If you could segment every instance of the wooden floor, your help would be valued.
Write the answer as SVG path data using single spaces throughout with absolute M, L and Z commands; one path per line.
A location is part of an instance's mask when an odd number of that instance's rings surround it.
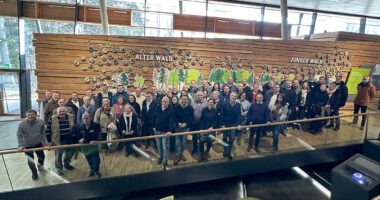
M 77 159 L 73 159 L 71 163 L 76 169 L 72 171 L 65 171 L 63 176 L 59 176 L 55 173 L 54 162 L 54 151 L 45 151 L 46 158 L 45 165 L 46 170 L 39 172 L 39 179 L 34 182 L 31 178 L 31 173 L 27 165 L 26 159 L 23 153 L 3 155 L 0 162 L 0 192 L 14 190 L 39 187 L 48 185 L 61 184 L 77 181 L 81 181 L 95 178 L 88 178 L 87 175 L 89 169 L 86 161 L 83 155 L 80 153 Z M 342 119 L 342 123 L 340 131 L 335 132 L 330 129 L 325 129 L 321 134 L 311 134 L 296 130 L 289 130 L 286 136 L 280 135 L 279 149 L 279 153 L 285 153 L 291 151 L 297 151 L 318 148 L 322 148 L 327 146 L 361 142 L 364 137 L 364 132 L 355 127 L 347 124 L 351 119 Z M 137 158 L 130 156 L 126 158 L 123 151 L 116 152 L 106 155 L 100 153 L 101 161 L 100 172 L 103 177 L 123 176 L 131 174 L 151 172 L 163 169 L 155 163 L 158 156 L 157 152 L 151 148 L 147 150 L 143 149 L 151 158 L 141 156 Z M 253 149 L 250 153 L 246 152 L 248 139 L 247 134 L 243 134 L 242 145 L 235 144 L 232 152 L 234 159 L 252 158 L 260 156 L 264 156 L 271 155 L 270 150 L 270 146 L 272 142 L 271 133 L 267 137 L 263 137 L 260 146 L 263 153 L 257 154 Z M 191 156 L 188 150 L 191 150 L 191 141 L 187 141 L 187 148 L 184 153 L 188 161 L 182 162 L 177 166 L 173 166 L 172 161 L 175 155 L 170 152 L 169 170 L 178 167 L 186 167 L 199 164 L 196 157 Z M 215 142 L 210 152 L 211 157 L 208 163 L 213 162 L 229 162 L 222 158 L 223 149 L 223 145 Z M 377 138 L 380 128 L 379 120 L 380 116 L 369 118 L 369 135 Z M 221 139 L 222 135 L 217 135 L 217 138 Z

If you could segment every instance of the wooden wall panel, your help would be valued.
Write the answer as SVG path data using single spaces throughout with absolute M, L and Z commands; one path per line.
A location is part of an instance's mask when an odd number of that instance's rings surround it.
M 225 57 L 230 56 L 234 59 L 241 58 L 243 65 L 243 69 L 250 69 L 247 63 L 249 59 L 253 59 L 255 64 L 254 71 L 257 77 L 263 72 L 263 65 L 269 65 L 282 69 L 287 66 L 303 68 L 309 64 L 290 63 L 291 57 L 297 57 L 314 58 L 318 53 L 323 54 L 329 54 L 337 45 L 342 50 L 349 52 L 352 57 L 350 61 L 353 68 L 363 64 L 369 64 L 373 65 L 380 62 L 380 56 L 377 52 L 380 47 L 380 43 L 370 42 L 335 42 L 291 40 L 287 41 L 269 40 L 243 40 L 221 39 L 166 38 L 134 37 L 75 35 L 35 34 L 36 59 L 38 87 L 39 98 L 42 98 L 46 89 L 56 90 L 61 91 L 64 96 L 68 96 L 73 91 L 77 91 L 81 94 L 84 94 L 86 90 L 90 89 L 90 85 L 84 83 L 84 77 L 100 76 L 102 72 L 82 71 L 83 64 L 79 67 L 75 67 L 73 62 L 83 56 L 89 59 L 91 55 L 89 51 L 89 40 L 95 49 L 98 43 L 104 46 L 111 45 L 118 47 L 125 47 L 128 52 L 133 49 L 137 51 L 143 49 L 147 52 L 158 49 L 163 51 L 165 47 L 170 46 L 175 53 L 178 49 L 183 49 L 183 55 L 187 49 L 190 51 L 194 60 L 197 55 L 204 61 L 204 67 L 197 64 L 195 66 L 189 65 L 189 68 L 197 69 L 207 78 L 210 72 L 210 64 L 212 63 L 217 67 L 221 67 L 221 62 L 216 62 L 215 57 Z M 151 86 L 154 67 L 150 67 L 150 62 L 146 61 L 140 61 L 141 66 L 134 64 L 131 68 L 133 74 L 143 75 L 146 79 L 146 85 Z M 100 70 L 105 69 L 109 71 L 112 67 L 121 66 L 113 64 L 110 66 L 96 67 Z M 148 72 L 144 73 L 141 67 L 148 67 Z M 122 66 L 124 72 L 129 72 L 127 67 Z M 343 72 L 347 75 L 348 69 Z M 134 76 L 130 76 L 130 81 L 133 77 Z

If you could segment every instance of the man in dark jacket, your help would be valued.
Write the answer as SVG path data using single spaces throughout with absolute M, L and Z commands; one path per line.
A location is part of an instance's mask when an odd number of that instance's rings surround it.
M 74 121 L 77 122 L 77 119 L 76 119 L 78 112 L 79 108 L 83 105 L 83 100 L 79 98 L 78 99 L 78 94 L 76 92 L 72 92 L 71 98 L 67 101 L 66 106 L 71 107 L 73 111 Z
M 286 80 L 284 83 L 284 87 L 281 89 L 281 93 L 284 94 L 284 101 L 288 104 L 288 108 L 287 119 L 289 120 L 293 120 L 293 119 L 289 117 L 292 116 L 292 112 L 295 112 L 295 108 L 297 101 L 297 95 L 295 89 L 292 88 L 292 83 L 290 80 Z M 289 123 L 288 126 L 290 125 Z
M 325 112 L 325 106 L 329 98 L 329 97 L 326 91 L 327 87 L 326 85 L 322 84 L 321 86 L 320 84 L 320 88 L 318 91 L 314 91 L 311 96 L 311 112 L 310 117 L 313 118 L 324 117 Z M 311 132 L 314 133 L 320 133 L 323 125 L 323 121 L 319 120 L 320 121 L 312 121 L 311 124 Z
M 153 120 L 154 114 L 156 109 L 159 105 L 153 100 L 151 91 L 146 94 L 146 99 L 143 101 L 142 106 L 142 117 L 143 125 L 142 130 L 143 136 L 149 136 L 154 134 L 153 131 Z M 148 139 L 145 142 L 145 149 L 148 149 L 152 140 Z
M 336 111 L 337 116 L 339 116 L 339 109 L 345 106 L 346 103 L 348 98 L 348 89 L 344 81 L 342 81 L 342 74 L 338 73 L 336 75 L 336 80 L 335 82 L 337 91 L 340 95 L 340 98 L 339 105 Z M 340 126 L 340 118 L 335 118 L 335 126 L 334 131 L 335 131 L 339 130 Z
M 188 104 L 188 97 L 186 96 L 182 96 L 180 100 L 181 102 L 180 104 L 175 106 L 174 108 L 175 124 L 175 132 L 177 133 L 184 132 L 188 132 L 190 126 L 194 119 L 194 111 L 192 107 Z M 185 156 L 184 158 L 183 152 L 185 147 L 187 135 L 181 135 L 179 136 L 175 136 L 175 148 L 176 156 L 174 160 L 174 165 L 177 165 L 182 159 L 182 161 L 186 161 Z
M 102 87 L 102 91 L 97 94 L 97 99 L 96 103 L 97 101 L 96 109 L 102 106 L 103 99 L 108 99 L 111 103 L 112 99 L 112 92 L 110 92 L 107 85 L 103 85 Z
M 123 96 L 124 100 L 124 102 L 128 102 L 129 98 L 129 95 L 127 91 L 125 91 L 123 85 L 118 85 L 117 90 L 117 91 L 112 97 L 112 105 L 116 104 L 117 102 L 117 100 L 119 96 Z
M 331 83 L 327 91 L 329 98 L 325 107 L 326 111 L 326 116 L 338 116 L 337 110 L 339 110 L 340 98 L 340 94 L 336 87 L 336 85 L 335 83 Z M 334 119 L 329 120 L 330 124 L 326 126 L 326 128 L 330 128 L 334 127 Z M 333 129 L 336 131 L 336 128 Z
M 87 113 L 86 113 L 82 115 L 82 122 L 73 127 L 73 131 L 72 129 L 73 134 L 78 142 L 78 143 L 85 144 L 95 144 L 99 137 L 100 129 L 100 125 L 97 123 L 92 122 L 92 118 L 91 114 Z M 82 151 L 85 156 L 89 166 L 90 170 L 87 177 L 91 177 L 95 175 L 99 179 L 101 175 L 99 172 L 100 160 L 99 153 L 97 145 L 92 145 L 90 146 L 84 146 L 82 147 Z
M 240 126 L 241 120 L 241 105 L 236 101 L 237 99 L 237 93 L 233 92 L 230 95 L 230 100 L 226 102 L 222 105 L 221 114 L 221 124 L 222 128 L 229 127 L 233 127 Z M 236 130 L 229 130 L 223 132 L 223 141 L 229 145 L 224 146 L 224 150 L 223 155 L 224 157 L 230 159 L 228 160 L 233 160 L 233 158 L 231 154 L 231 149 L 232 151 L 234 137 L 236 133 Z
M 267 122 L 268 114 L 268 109 L 267 105 L 263 102 L 263 94 L 259 93 L 258 93 L 256 97 L 256 102 L 252 104 L 251 105 L 248 111 L 247 118 L 247 124 L 253 125 L 254 124 L 263 124 Z M 252 128 L 250 129 L 249 142 L 247 150 L 247 152 L 250 152 L 252 148 L 253 144 L 253 137 L 256 133 L 255 144 L 255 151 L 260 154 L 259 146 L 262 133 L 264 129 L 264 127 L 255 127 L 257 128 Z
M 157 107 L 155 112 L 153 122 L 154 129 L 155 135 L 168 135 L 172 134 L 171 131 L 173 126 L 174 118 L 174 113 L 172 107 L 169 106 L 170 101 L 168 97 L 163 97 L 162 99 L 161 106 Z M 161 138 L 156 138 L 156 143 L 159 153 L 160 156 L 157 162 L 157 164 L 161 164 L 163 165 L 163 169 L 165 170 L 167 166 L 168 156 L 168 151 L 169 141 L 168 137 L 159 137 Z

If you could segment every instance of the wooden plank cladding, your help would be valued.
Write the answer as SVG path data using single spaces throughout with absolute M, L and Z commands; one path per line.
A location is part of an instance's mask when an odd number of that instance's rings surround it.
M 213 82 L 220 80 L 224 81 L 230 76 L 237 80 L 249 79 L 251 83 L 255 78 L 260 80 L 273 73 L 283 76 L 286 74 L 293 75 L 297 73 L 304 74 L 311 70 L 321 74 L 328 72 L 334 74 L 339 70 L 346 76 L 351 67 L 357 67 L 361 65 L 374 65 L 380 62 L 380 56 L 377 52 L 380 47 L 380 43 L 372 42 L 343 42 L 288 40 L 290 41 L 268 40 L 226 39 L 167 38 L 108 36 L 49 34 L 35 34 L 34 44 L 36 49 L 36 69 L 39 99 L 43 97 L 44 91 L 48 89 L 60 91 L 66 98 L 73 90 L 83 94 L 89 89 L 100 90 L 99 86 L 106 83 L 112 86 L 112 83 L 126 82 L 130 90 L 134 90 L 135 86 L 139 84 L 145 89 L 153 85 L 160 87 L 169 87 L 180 85 L 189 84 L 189 80 L 193 79 L 197 81 L 206 80 Z M 113 80 L 116 76 L 117 80 Z
M 346 32 L 332 32 L 328 33 L 324 33 L 314 34 L 311 36 L 311 40 L 316 41 L 354 41 L 373 42 L 380 42 L 380 36 L 378 35 L 374 35 L 358 33 Z

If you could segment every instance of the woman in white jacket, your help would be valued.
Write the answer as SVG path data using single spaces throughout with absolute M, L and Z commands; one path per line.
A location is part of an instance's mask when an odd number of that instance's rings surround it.
M 286 103 L 283 99 L 284 99 L 284 95 L 280 93 L 280 94 L 277 95 L 277 98 L 275 104 L 269 105 L 270 117 L 270 122 L 283 122 L 287 120 L 288 105 Z M 286 127 L 286 125 L 275 125 L 271 128 L 273 128 L 273 140 L 272 153 L 276 153 L 278 149 L 278 145 L 279 139 L 278 137 L 280 132 L 284 132 Z

